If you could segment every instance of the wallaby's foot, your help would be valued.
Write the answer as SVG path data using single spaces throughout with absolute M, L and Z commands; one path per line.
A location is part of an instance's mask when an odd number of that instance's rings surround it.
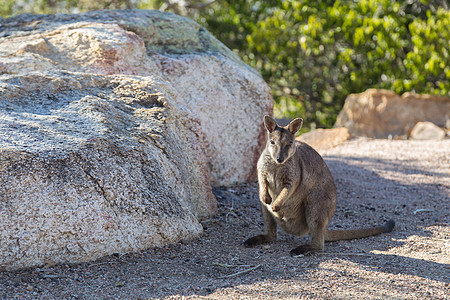
M 387 221 L 383 226 L 384 230 L 385 228 L 385 233 L 391 232 L 394 229 L 395 225 L 395 221 L 391 219 L 392 220 Z
M 307 255 L 315 253 L 313 252 L 321 251 L 320 249 L 316 249 L 311 246 L 312 245 L 306 244 L 304 245 L 302 245 L 290 251 L 290 255 L 292 256 L 303 255 Z
M 248 248 L 254 247 L 261 244 L 267 243 L 272 241 L 274 239 L 269 238 L 268 235 L 258 235 L 248 239 L 244 242 L 244 246 Z

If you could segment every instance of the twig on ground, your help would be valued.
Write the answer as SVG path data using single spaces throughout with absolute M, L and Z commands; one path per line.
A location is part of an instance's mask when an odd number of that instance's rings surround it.
M 431 209 L 417 209 L 412 213 L 415 215 L 420 212 L 432 212 L 435 210 Z
M 347 256 L 372 256 L 372 254 L 370 253 L 358 253 L 344 252 L 340 253 L 336 252 L 337 253 L 323 252 L 317 252 L 316 254 L 326 255 L 330 255 Z
M 229 222 L 228 219 L 230 214 L 234 216 L 235 218 L 239 218 L 239 217 L 233 210 L 233 209 L 232 207 L 226 215 L 226 224 L 230 223 Z
M 242 275 L 248 273 L 261 267 L 261 265 L 257 265 L 257 266 L 251 268 L 238 272 L 231 274 L 218 277 L 220 279 L 230 278 Z
M 359 249 L 362 253 L 369 254 L 371 253 L 366 250 L 362 248 L 358 247 L 355 248 Z
M 234 268 L 240 266 L 238 265 L 233 265 L 225 264 L 214 262 L 213 261 L 213 265 L 216 265 L 221 267 L 230 268 Z
M 441 223 L 440 222 L 436 223 L 428 226 L 449 226 L 450 224 L 450 223 Z

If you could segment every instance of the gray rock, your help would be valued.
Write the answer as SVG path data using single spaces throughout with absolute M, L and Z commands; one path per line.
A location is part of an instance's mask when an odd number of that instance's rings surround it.
M 200 142 L 194 130 L 199 125 L 176 107 L 169 104 L 153 80 L 143 77 L 102 76 L 83 74 L 60 74 L 56 75 L 1 76 L 2 100 L 0 104 L 0 233 L 0 268 L 15 268 L 50 263 L 89 261 L 108 254 L 141 250 L 149 247 L 197 237 L 203 231 L 197 219 L 214 213 L 216 205 L 209 183 L 209 175 L 200 150 L 193 145 Z
M 269 89 L 260 76 L 217 40 L 191 20 L 158 11 L 94 11 L 78 15 L 22 15 L 0 21 L 0 269 L 14 269 L 55 263 L 90 261 L 109 254 L 142 250 L 151 247 L 199 237 L 203 230 L 198 220 L 215 214 L 217 206 L 210 184 L 230 184 L 254 179 L 254 164 L 264 144 L 264 130 L 261 124 L 262 115 L 271 112 L 272 104 Z

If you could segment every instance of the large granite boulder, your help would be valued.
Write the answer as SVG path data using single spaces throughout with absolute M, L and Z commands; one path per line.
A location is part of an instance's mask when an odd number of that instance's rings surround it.
M 163 13 L 159 11 L 125 10 L 121 11 L 99 11 L 76 15 L 22 15 L 0 21 L 0 74 L 28 74 L 32 72 L 54 72 L 63 71 L 107 75 L 115 74 L 147 76 L 160 79 L 172 88 L 171 98 L 175 104 L 199 120 L 205 140 L 202 145 L 210 171 L 212 184 L 217 185 L 227 185 L 246 181 L 255 178 L 254 167 L 264 143 L 265 131 L 261 123 L 262 115 L 271 113 L 273 104 L 268 86 L 256 72 L 245 64 L 232 52 L 205 30 L 192 20 L 169 13 Z
M 0 89 L 2 94 L 0 107 L 0 269 L 38 265 L 42 263 L 91 260 L 107 254 L 127 252 L 197 237 L 203 232 L 197 219 L 214 213 L 216 205 L 209 183 L 209 175 L 201 150 L 196 146 L 201 142 L 194 129 L 200 125 L 167 101 L 158 83 L 147 77 L 102 76 L 83 74 L 35 75 L 0 76 Z
M 207 32 L 191 20 L 170 14 L 153 11 L 105 11 L 74 15 L 23 15 L 0 21 L 0 269 L 12 269 L 52 263 L 89 261 L 113 253 L 123 253 L 199 237 L 203 230 L 198 220 L 215 214 L 217 204 L 211 190 L 211 184 L 229 184 L 254 179 L 254 164 L 264 143 L 264 130 L 261 125 L 262 115 L 270 113 L 272 104 L 268 87 L 259 76 Z
M 349 95 L 346 100 L 343 108 L 339 114 L 334 127 L 347 127 L 351 136 L 363 136 L 379 138 L 396 137 L 405 137 L 409 136 L 410 132 L 417 123 L 425 121 L 431 122 L 440 127 L 444 127 L 446 122 L 450 117 L 450 98 L 444 97 L 406 93 L 400 96 L 391 91 L 385 90 L 370 89 L 362 93 Z

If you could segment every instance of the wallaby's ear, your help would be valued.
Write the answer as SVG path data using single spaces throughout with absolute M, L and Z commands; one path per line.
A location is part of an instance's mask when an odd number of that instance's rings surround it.
M 299 118 L 296 118 L 289 123 L 288 128 L 289 132 L 295 135 L 297 132 L 301 127 L 303 123 L 303 119 Z
M 265 115 L 264 118 L 264 124 L 266 128 L 270 133 L 274 131 L 277 125 L 276 121 L 271 117 L 267 115 Z

